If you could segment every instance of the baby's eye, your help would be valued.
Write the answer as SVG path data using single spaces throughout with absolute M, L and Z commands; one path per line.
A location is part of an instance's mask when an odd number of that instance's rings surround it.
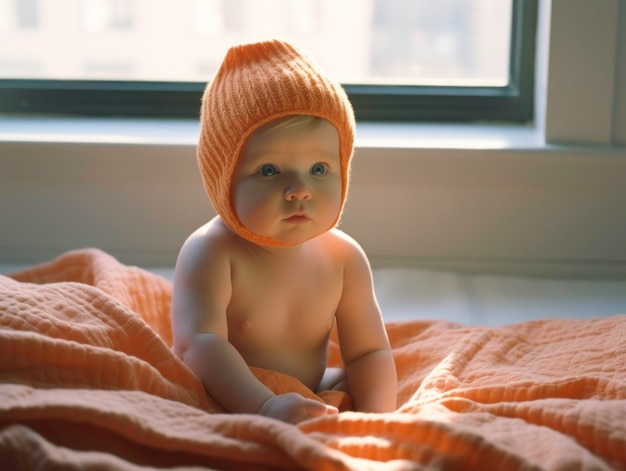
M 258 171 L 260 175 L 268 177 L 276 175 L 278 173 L 278 169 L 275 166 L 271 164 L 263 164 Z
M 326 165 L 322 163 L 315 163 L 311 168 L 311 173 L 312 175 L 321 176 L 325 175 L 327 173 L 328 169 Z

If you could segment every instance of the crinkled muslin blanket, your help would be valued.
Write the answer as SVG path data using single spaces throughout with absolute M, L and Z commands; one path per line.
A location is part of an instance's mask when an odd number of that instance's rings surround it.
M 387 324 L 399 376 L 398 409 L 395 413 L 377 414 L 346 411 L 334 416 L 315 419 L 294 426 L 261 416 L 228 414 L 204 391 L 201 383 L 170 350 L 172 339 L 170 323 L 171 282 L 142 269 L 125 265 L 101 250 L 89 249 L 67 252 L 54 261 L 0 279 L 0 465 L 5 470 L 47 469 L 79 470 L 210 469 L 257 470 L 273 469 L 358 470 L 460 469 L 465 470 L 587 470 L 626 469 L 626 315 L 583 320 L 544 320 L 493 328 L 461 325 L 437 320 Z M 253 370 L 275 392 L 297 391 L 310 397 L 317 397 L 295 379 L 269 370 Z M 343 393 L 327 393 L 319 398 L 346 410 L 351 401 Z M 341 365 L 337 343 L 331 342 L 329 365 Z

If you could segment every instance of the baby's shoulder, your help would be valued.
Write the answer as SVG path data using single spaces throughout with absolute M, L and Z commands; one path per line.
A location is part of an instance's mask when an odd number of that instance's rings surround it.
M 352 237 L 348 234 L 337 228 L 334 228 L 326 232 L 326 235 L 335 243 L 350 249 L 359 249 L 361 248 L 358 242 Z
M 353 237 L 338 229 L 334 228 L 326 233 L 326 243 L 332 248 L 334 252 L 340 254 L 346 261 L 353 260 L 356 258 L 361 259 L 366 258 L 365 252 L 357 241 Z
M 371 266 L 367 254 L 356 240 L 342 231 L 334 229 L 328 233 L 331 238 L 333 244 L 335 244 L 335 253 L 340 254 L 344 277 L 344 284 L 355 286 L 366 286 L 362 283 L 371 284 Z
M 233 249 L 233 237 L 232 233 L 218 216 L 191 233 L 181 247 L 177 264 L 180 268 L 193 271 L 197 270 L 203 270 L 207 265 L 211 265 L 222 260 L 228 260 Z
M 227 246 L 232 238 L 232 232 L 225 224 L 221 218 L 218 216 L 209 221 L 189 235 L 183 246 L 184 247 L 188 245 L 204 247 L 208 249 L 215 246 Z

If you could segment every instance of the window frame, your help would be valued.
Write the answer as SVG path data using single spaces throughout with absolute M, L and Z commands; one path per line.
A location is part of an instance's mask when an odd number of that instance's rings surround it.
M 356 119 L 360 121 L 466 122 L 471 121 L 501 121 L 521 123 L 531 122 L 534 117 L 535 56 L 538 0 L 513 0 L 509 73 L 509 85 L 501 87 L 378 85 L 343 84 L 355 110 Z M 35 114 L 112 117 L 198 118 L 201 96 L 206 84 L 201 82 L 55 80 L 45 79 L 0 79 L 0 113 Z

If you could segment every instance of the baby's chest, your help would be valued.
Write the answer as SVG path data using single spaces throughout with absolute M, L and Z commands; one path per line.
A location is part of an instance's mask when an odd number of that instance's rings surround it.
M 270 269 L 253 269 L 233 280 L 231 299 L 228 310 L 229 335 L 245 337 L 250 336 L 260 341 L 277 341 L 288 342 L 292 339 L 309 339 L 313 343 L 326 336 L 332 325 L 342 291 L 342 276 L 335 270 L 316 267 L 308 270 L 297 270 L 290 272 Z

